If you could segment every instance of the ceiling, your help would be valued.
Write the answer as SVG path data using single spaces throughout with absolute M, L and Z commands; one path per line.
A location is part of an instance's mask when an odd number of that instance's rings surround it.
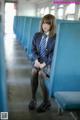
M 71 2 L 75 2 L 73 1 L 80 2 L 80 0 L 24 0 L 31 3 L 38 4 L 39 5 L 40 4 L 44 4 L 42 5 L 47 4 L 54 1 L 64 1 L 65 3 L 65 1 L 69 2 L 67 1 Z M 21 0 L 5 0 L 5 2 L 16 2 Z
M 49 2 L 53 0 L 25 0 L 25 1 L 33 3 L 37 3 L 41 2 L 44 3 L 45 2 Z M 5 2 L 14 2 L 19 1 L 21 0 L 5 0 Z
M 42 4 L 40 5 L 44 4 L 42 5 L 48 4 L 54 0 L 25 0 L 26 2 L 31 3 L 38 5 Z M 16 2 L 21 0 L 5 0 L 5 2 Z
M 32 2 L 36 3 L 39 2 L 43 1 L 41 2 L 53 1 L 65 1 L 63 2 L 67 1 L 71 1 L 70 2 L 76 1 L 80 2 L 80 0 L 40 0 L 42 1 L 38 0 L 27 0 L 25 1 Z M 4 0 L 6 1 L 15 2 L 16 1 L 20 1 L 18 0 Z

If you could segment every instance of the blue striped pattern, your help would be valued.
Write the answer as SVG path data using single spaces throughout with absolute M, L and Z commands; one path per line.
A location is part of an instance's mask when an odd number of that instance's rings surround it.
M 47 36 L 43 36 L 40 43 L 40 55 L 43 59 L 45 57 L 46 53 L 45 49 L 46 39 Z

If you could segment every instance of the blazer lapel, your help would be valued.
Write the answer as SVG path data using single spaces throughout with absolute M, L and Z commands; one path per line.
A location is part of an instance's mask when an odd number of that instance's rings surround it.
M 49 49 L 51 44 L 51 39 L 49 37 L 48 40 L 47 44 L 46 49 Z
M 39 52 L 39 47 L 42 36 L 42 34 L 38 37 L 37 44 L 37 49 Z

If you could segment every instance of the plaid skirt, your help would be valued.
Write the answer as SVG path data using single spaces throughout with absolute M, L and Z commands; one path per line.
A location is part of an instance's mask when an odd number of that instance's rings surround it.
M 45 76 L 49 78 L 50 76 L 51 66 L 49 65 L 46 66 L 42 69 L 41 69 L 34 67 L 34 65 L 31 66 L 39 71 L 40 70 L 41 70 L 47 75 Z

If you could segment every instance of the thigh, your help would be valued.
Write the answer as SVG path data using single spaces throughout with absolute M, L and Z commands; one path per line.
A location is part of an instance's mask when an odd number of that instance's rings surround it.
M 40 81 L 42 81 L 46 79 L 47 79 L 47 77 L 43 69 L 39 70 L 39 72 L 38 74 Z
M 32 75 L 38 74 L 38 70 L 34 67 L 32 69 Z
M 50 75 L 51 68 L 49 64 L 48 66 L 44 67 L 43 70 L 46 75 L 46 77 L 48 77 L 49 79 Z

